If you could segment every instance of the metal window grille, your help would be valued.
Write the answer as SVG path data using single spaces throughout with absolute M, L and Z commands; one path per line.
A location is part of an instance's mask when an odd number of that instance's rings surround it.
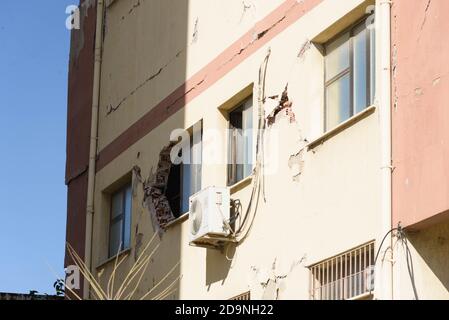
M 250 291 L 246 292 L 230 299 L 228 300 L 236 300 L 240 301 L 247 300 L 251 300 L 250 297 Z
M 374 242 L 371 242 L 319 263 L 310 267 L 310 284 L 311 288 L 309 297 L 313 300 L 342 300 L 351 299 L 362 295 L 368 293 L 374 289 Z

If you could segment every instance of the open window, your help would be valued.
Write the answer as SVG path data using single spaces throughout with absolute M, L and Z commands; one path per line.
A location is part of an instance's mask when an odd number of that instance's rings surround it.
M 236 108 L 229 112 L 229 123 L 228 146 L 228 186 L 232 185 L 242 180 L 251 175 L 253 166 L 253 109 L 252 96 L 251 96 L 238 105 Z
M 202 123 L 200 122 L 188 130 L 190 138 L 190 145 L 188 146 L 190 155 L 190 159 L 189 163 L 173 164 L 171 166 L 166 189 L 165 194 L 170 205 L 171 210 L 175 218 L 177 218 L 189 211 L 189 197 L 197 192 L 201 190 L 202 160 Z M 182 159 L 182 149 L 178 155 Z

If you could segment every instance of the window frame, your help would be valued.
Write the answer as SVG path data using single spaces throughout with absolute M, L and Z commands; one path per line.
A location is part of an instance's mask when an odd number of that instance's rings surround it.
M 109 215 L 108 253 L 109 258 L 113 257 L 130 248 L 131 244 L 131 237 L 132 215 L 133 206 L 132 187 L 132 183 L 127 183 L 111 194 L 110 198 Z M 112 252 L 112 227 L 117 224 L 121 224 L 120 241 L 119 248 L 116 252 Z M 113 199 L 119 195 L 122 197 L 122 206 L 120 214 L 113 218 Z M 125 246 L 125 233 L 126 221 L 127 213 L 129 216 L 130 229 L 129 235 L 128 244 L 129 245 Z M 130 205 L 128 214 L 126 211 L 126 199 L 128 189 L 130 192 Z
M 251 119 L 252 131 L 249 133 L 252 135 L 251 140 L 251 145 L 247 147 L 247 151 L 251 158 L 251 173 L 254 167 L 255 160 L 254 151 L 254 145 L 255 147 L 254 138 L 254 127 L 255 123 L 254 110 L 254 97 L 252 93 L 251 95 L 247 96 L 239 102 L 235 104 L 232 108 L 227 111 L 227 125 L 228 133 L 226 137 L 227 140 L 226 173 L 227 186 L 230 187 L 237 184 L 251 176 L 250 172 L 247 176 L 243 172 L 243 176 L 241 179 L 237 179 L 237 169 L 235 172 L 233 177 L 231 179 L 230 173 L 231 175 L 230 169 L 231 165 L 237 166 L 238 163 L 234 164 L 230 163 L 230 156 L 232 145 L 230 137 L 231 127 L 231 114 L 240 108 L 242 108 L 242 124 L 243 138 L 245 138 L 244 132 L 248 129 L 243 129 L 243 114 L 246 104 L 250 102 L 251 104 Z M 246 164 L 241 164 L 244 166 Z
M 328 105 L 327 100 L 328 88 L 333 84 L 344 77 L 349 74 L 350 88 L 350 114 L 348 118 L 340 122 L 337 126 L 342 123 L 360 113 L 364 110 L 357 112 L 355 109 L 355 99 L 354 95 L 355 91 L 354 78 L 354 42 L 355 32 L 362 24 L 366 24 L 366 22 L 370 16 L 366 15 L 361 19 L 332 37 L 323 44 L 323 53 L 324 59 L 323 63 L 324 75 L 324 113 L 323 122 L 324 132 L 328 132 L 335 127 L 328 127 Z M 328 46 L 341 37 L 348 33 L 349 35 L 348 43 L 349 47 L 349 67 L 334 76 L 331 79 L 327 80 L 327 73 L 326 60 L 328 56 Z M 375 68 L 375 61 L 372 56 L 372 35 L 374 35 L 374 49 L 376 48 L 375 35 L 370 29 L 366 28 L 366 84 L 366 105 L 364 111 L 374 103 L 376 87 Z M 372 72 L 374 70 L 374 77 L 373 79 Z
M 187 165 L 181 162 L 180 175 L 180 199 L 179 197 L 180 205 L 180 213 L 178 218 L 189 212 L 189 208 L 184 212 L 183 208 L 184 200 L 186 200 L 189 204 L 189 198 L 194 194 L 202 189 L 203 177 L 202 179 L 203 167 L 203 130 L 204 132 L 203 125 L 203 120 L 200 120 L 195 124 L 187 130 L 189 132 L 190 140 L 190 162 L 192 162 L 194 155 L 194 151 L 193 149 L 195 145 L 195 140 L 194 142 L 195 134 L 195 126 L 199 124 L 200 128 L 199 132 L 200 136 L 200 143 L 199 141 L 200 147 L 200 164 L 191 163 Z M 199 174 L 200 178 L 199 184 L 198 191 L 195 191 L 186 198 L 188 199 L 184 199 L 184 185 L 185 173 L 186 167 L 188 167 L 190 171 L 190 178 L 189 180 L 191 188 L 192 180 L 192 165 L 197 165 L 201 166 L 200 172 Z M 192 192 L 192 190 L 189 191 Z

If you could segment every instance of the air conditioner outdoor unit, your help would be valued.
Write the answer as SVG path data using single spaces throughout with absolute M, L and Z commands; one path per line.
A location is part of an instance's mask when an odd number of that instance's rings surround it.
M 228 188 L 218 187 L 208 187 L 191 196 L 189 207 L 189 241 L 191 245 L 207 247 L 218 247 L 227 241 L 233 241 L 229 238 L 231 233 L 229 229 L 230 213 L 230 193 Z

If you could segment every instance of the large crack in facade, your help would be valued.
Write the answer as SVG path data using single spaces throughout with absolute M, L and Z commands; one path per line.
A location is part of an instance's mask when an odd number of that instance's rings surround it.
M 284 15 L 277 20 L 271 25 L 269 27 L 257 32 L 255 35 L 253 40 L 249 42 L 225 62 L 217 68 L 217 72 L 218 71 L 230 63 L 237 57 L 242 54 L 246 51 L 256 42 L 264 37 L 269 32 L 276 27 L 286 19 L 288 15 L 288 13 L 295 9 L 303 1 L 296 1 L 284 14 Z M 172 63 L 185 51 L 185 49 L 179 51 L 174 58 L 170 59 L 168 62 L 158 69 L 158 71 L 148 77 L 119 102 L 116 106 L 110 105 L 107 106 L 107 115 L 109 115 L 118 109 L 132 96 L 139 90 L 147 84 L 152 81 L 156 78 Z M 204 82 L 208 75 L 205 75 L 202 80 L 198 82 L 191 88 L 187 90 L 169 106 L 167 107 L 167 111 L 174 105 L 194 90 Z M 134 9 L 138 7 L 138 5 L 133 7 Z
M 146 181 L 142 181 L 144 195 L 143 202 L 143 206 L 149 210 L 152 223 L 154 230 L 160 235 L 162 235 L 166 225 L 175 219 L 175 215 L 173 213 L 168 199 L 165 193 L 168 186 L 169 176 L 173 165 L 170 157 L 170 153 L 175 143 L 172 143 L 162 149 L 159 156 L 159 160 L 156 172 L 153 176 L 151 173 Z

